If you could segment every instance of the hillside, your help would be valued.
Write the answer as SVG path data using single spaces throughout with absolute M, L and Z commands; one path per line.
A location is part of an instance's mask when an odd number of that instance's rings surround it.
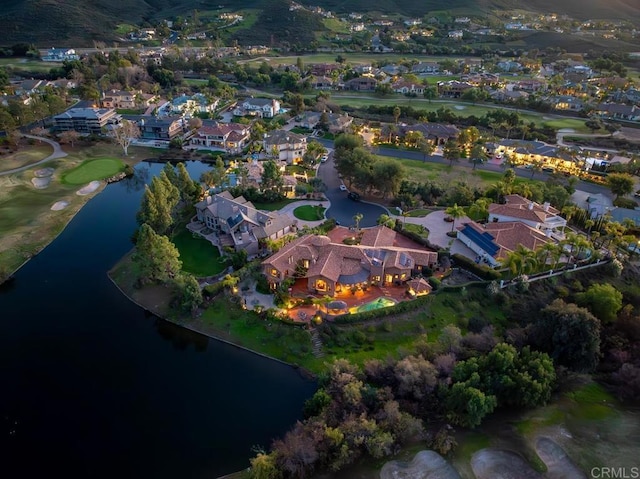
M 303 27 L 294 25 L 285 32 L 281 31 L 283 17 L 273 20 L 273 3 L 265 0 L 186 0 L 120 0 L 116 2 L 106 0 L 0 0 L 0 21 L 3 26 L 0 44 L 7 45 L 20 41 L 34 42 L 40 47 L 82 45 L 89 45 L 95 40 L 109 41 L 118 40 L 114 30 L 119 23 L 138 24 L 142 22 L 155 22 L 160 19 L 179 15 L 186 16 L 195 9 L 202 11 L 218 9 L 221 4 L 228 9 L 259 8 L 264 4 L 270 7 L 263 12 L 260 22 L 267 20 L 268 28 L 264 27 L 265 35 L 269 28 L 278 27 L 268 35 L 282 34 L 298 42 L 310 40 L 309 26 L 313 26 L 313 19 L 302 18 Z M 450 0 L 424 0 L 417 2 L 410 0 L 306 0 L 301 3 L 317 5 L 336 12 L 365 12 L 374 11 L 412 16 L 419 16 L 446 9 L 458 14 L 477 14 L 508 9 L 520 9 L 548 13 L 567 14 L 578 19 L 597 18 L 619 19 L 640 18 L 640 2 L 636 0 Z

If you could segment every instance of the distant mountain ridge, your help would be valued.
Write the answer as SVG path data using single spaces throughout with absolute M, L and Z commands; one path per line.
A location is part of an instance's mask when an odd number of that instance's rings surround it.
M 269 8 L 273 0 L 43 0 L 0 0 L 0 23 L 3 27 L 0 36 L 0 45 L 7 45 L 21 41 L 33 42 L 40 47 L 79 44 L 89 45 L 94 41 L 116 41 L 115 27 L 121 23 L 138 24 L 145 21 L 152 23 L 160 19 L 178 15 L 187 16 L 195 9 L 201 11 L 217 9 L 221 5 L 229 9 L 237 10 L 245 8 Z M 430 12 L 448 10 L 456 14 L 474 15 L 504 9 L 510 10 L 519 9 L 536 12 L 566 14 L 578 19 L 598 18 L 617 19 L 640 18 L 640 0 L 634 0 L 398 0 L 299 0 L 304 5 L 317 5 L 334 12 L 369 12 L 394 13 L 410 16 L 422 16 Z

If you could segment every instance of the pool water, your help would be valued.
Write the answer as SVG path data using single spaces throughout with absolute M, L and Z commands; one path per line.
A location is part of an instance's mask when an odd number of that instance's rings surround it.
M 397 305 L 397 301 L 391 298 L 381 297 L 369 302 L 356 307 L 349 308 L 351 314 L 359 313 L 384 308 Z

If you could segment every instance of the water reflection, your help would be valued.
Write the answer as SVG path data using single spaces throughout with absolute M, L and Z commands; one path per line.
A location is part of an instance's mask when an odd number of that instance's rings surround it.
M 158 317 L 150 313 L 146 312 L 147 317 L 153 320 L 155 329 L 162 338 L 168 341 L 173 345 L 175 349 L 185 351 L 189 346 L 193 346 L 196 352 L 205 352 L 209 343 L 209 338 L 203 335 L 182 327 Z

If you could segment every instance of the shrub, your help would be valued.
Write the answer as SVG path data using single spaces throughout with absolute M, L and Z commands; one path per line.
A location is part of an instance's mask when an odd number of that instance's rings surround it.
M 621 197 L 614 199 L 614 206 L 630 209 L 635 209 L 638 205 L 638 203 L 632 199 L 628 198 Z
M 428 278 L 429 285 L 430 284 L 434 291 L 439 289 L 441 286 L 441 280 L 436 277 L 432 276 Z

